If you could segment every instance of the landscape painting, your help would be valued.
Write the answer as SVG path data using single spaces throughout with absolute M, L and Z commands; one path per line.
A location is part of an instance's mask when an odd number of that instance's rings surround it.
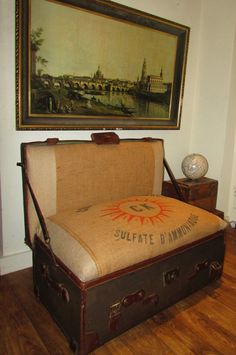
M 170 23 L 167 21 L 109 1 L 91 1 L 87 2 L 80 0 L 65 1 L 41 0 L 18 0 L 16 18 L 17 30 L 16 34 L 18 47 L 17 76 L 17 129 L 166 129 L 180 128 L 180 120 L 187 52 L 189 29 L 185 26 Z

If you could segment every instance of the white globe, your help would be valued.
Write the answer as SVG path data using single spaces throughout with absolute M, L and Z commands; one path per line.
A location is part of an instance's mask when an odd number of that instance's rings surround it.
M 208 170 L 208 162 L 206 158 L 203 155 L 199 154 L 190 154 L 183 159 L 181 167 L 182 169 L 183 174 L 188 178 L 193 180 L 198 179 L 206 175 L 206 174 Z

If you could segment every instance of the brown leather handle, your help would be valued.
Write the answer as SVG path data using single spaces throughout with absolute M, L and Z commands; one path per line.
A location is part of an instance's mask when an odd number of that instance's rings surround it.
M 46 143 L 48 145 L 56 145 L 59 141 L 59 139 L 57 138 L 47 138 Z
M 119 136 L 116 133 L 112 132 L 103 132 L 101 133 L 92 133 L 91 136 L 92 141 L 99 145 L 104 144 L 119 144 L 120 140 Z
M 131 305 L 136 302 L 142 301 L 143 300 L 145 295 L 145 291 L 141 289 L 141 290 L 138 291 L 123 298 L 122 303 L 123 306 L 126 307 L 130 306 Z

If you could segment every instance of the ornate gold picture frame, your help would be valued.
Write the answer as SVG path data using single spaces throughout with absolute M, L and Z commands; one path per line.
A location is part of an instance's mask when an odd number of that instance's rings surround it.
M 68 129 L 180 129 L 180 123 L 189 34 L 190 30 L 187 26 L 179 24 L 106 0 L 16 0 L 16 126 L 18 130 L 37 129 Z

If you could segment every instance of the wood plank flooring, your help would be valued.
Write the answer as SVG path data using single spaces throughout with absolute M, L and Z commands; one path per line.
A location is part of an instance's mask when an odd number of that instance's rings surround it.
M 236 354 L 236 230 L 230 230 L 226 239 L 226 255 L 223 276 L 221 281 L 206 287 L 143 323 L 139 325 L 94 351 L 92 355 L 130 355 L 195 354 L 199 355 L 204 354 L 219 354 L 230 355 Z M 46 354 L 59 355 L 68 355 L 72 353 L 65 338 L 42 305 L 37 301 L 33 293 L 31 269 L 28 269 L 0 277 L 0 355 L 42 355 Z

